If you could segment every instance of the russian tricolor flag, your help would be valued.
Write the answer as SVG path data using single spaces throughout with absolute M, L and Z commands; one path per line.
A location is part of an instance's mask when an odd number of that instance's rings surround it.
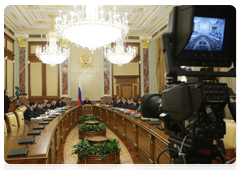
M 81 92 L 82 88 L 81 90 L 81 84 L 80 75 L 79 77 L 79 81 L 78 94 L 78 106 L 81 106 L 82 104 L 82 90 Z

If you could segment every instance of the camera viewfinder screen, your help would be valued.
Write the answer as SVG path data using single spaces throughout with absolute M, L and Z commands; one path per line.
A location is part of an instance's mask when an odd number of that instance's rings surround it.
M 224 36 L 225 24 L 225 19 L 212 18 L 202 17 L 194 17 L 193 32 L 189 41 L 186 47 L 185 46 L 185 50 L 207 51 L 222 51 L 223 45 Z

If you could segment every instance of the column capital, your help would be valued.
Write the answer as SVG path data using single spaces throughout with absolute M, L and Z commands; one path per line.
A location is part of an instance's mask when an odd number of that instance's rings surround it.
M 26 40 L 28 39 L 18 39 L 19 45 L 19 47 L 26 47 Z
M 142 47 L 144 48 L 148 48 L 149 44 L 150 41 L 148 40 L 142 40 Z

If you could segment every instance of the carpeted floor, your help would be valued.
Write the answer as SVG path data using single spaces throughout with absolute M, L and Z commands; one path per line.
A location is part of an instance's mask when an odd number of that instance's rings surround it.
M 67 137 L 64 148 L 64 164 L 77 164 L 77 161 L 78 159 L 77 155 L 72 155 L 72 146 L 79 142 L 78 135 L 78 128 L 76 125 L 76 127 L 72 129 L 72 130 Z M 132 158 L 131 157 L 127 149 L 123 143 L 112 131 L 107 128 L 106 131 L 106 136 L 111 139 L 111 138 L 115 139 L 120 142 L 119 143 L 121 150 L 120 154 L 121 164 L 133 164 Z

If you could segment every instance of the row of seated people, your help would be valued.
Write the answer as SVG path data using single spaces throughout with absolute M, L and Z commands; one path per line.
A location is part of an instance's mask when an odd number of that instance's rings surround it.
M 30 121 L 31 118 L 41 117 L 45 117 L 45 116 L 50 114 L 49 110 L 55 109 L 57 107 L 67 107 L 66 100 L 66 98 L 65 97 L 61 97 L 56 103 L 55 99 L 51 99 L 51 101 L 46 101 L 44 100 L 40 102 L 36 103 L 35 101 L 31 101 L 29 104 L 29 106 L 24 113 L 24 117 L 25 121 Z
M 127 102 L 127 98 L 126 97 L 122 97 L 122 101 L 120 96 L 117 96 L 117 102 L 113 100 L 115 99 L 113 98 L 114 97 L 110 98 L 110 101 L 109 106 L 116 107 L 124 108 L 127 109 L 132 110 L 136 110 L 140 112 L 141 112 L 141 100 L 137 101 L 137 99 L 136 98 L 132 98 L 130 97 Z

